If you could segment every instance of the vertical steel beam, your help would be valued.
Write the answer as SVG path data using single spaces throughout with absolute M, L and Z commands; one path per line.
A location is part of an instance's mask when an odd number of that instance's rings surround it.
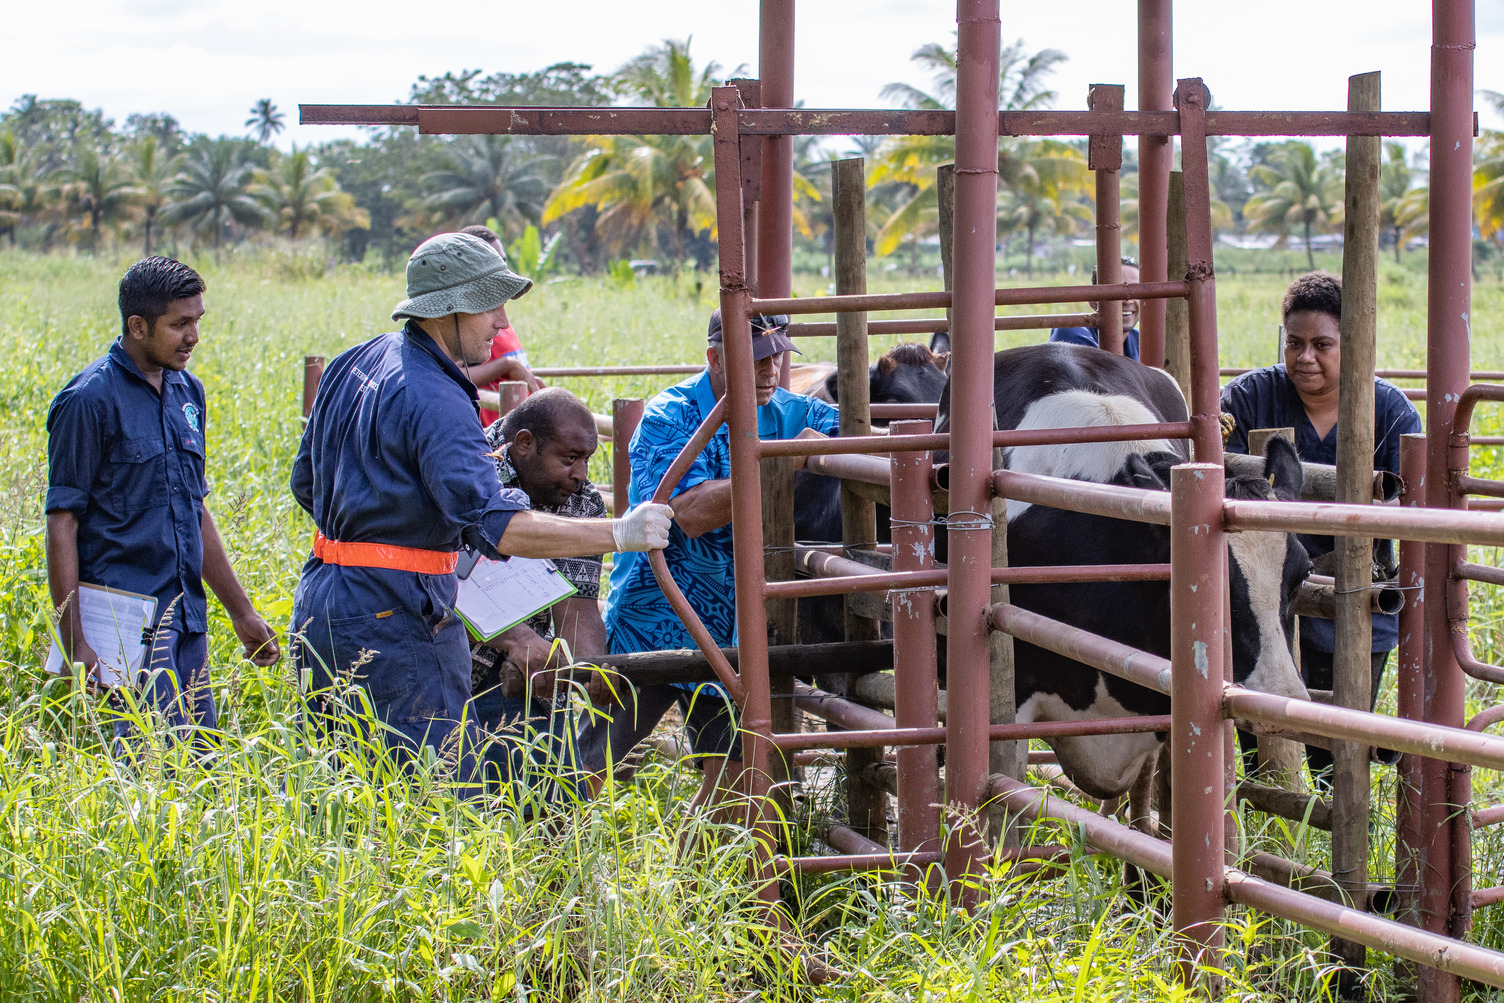
M 757 210 L 756 262 L 757 293 L 763 297 L 786 297 L 792 294 L 793 176 L 793 136 L 763 137 L 761 198 Z M 795 0 L 760 0 L 759 76 L 762 106 L 769 108 L 793 108 L 794 98 Z M 785 355 L 781 379 L 782 386 L 789 386 L 789 360 Z
M 643 414 L 644 403 L 641 398 L 614 398 L 612 404 L 612 481 L 614 512 L 616 516 L 624 515 L 630 504 L 631 466 L 629 451 L 630 443 Z
M 751 820 L 757 831 L 752 866 L 760 897 L 772 912 L 779 892 L 769 863 L 776 845 L 768 802 L 771 709 L 763 570 L 759 446 L 750 323 L 749 292 L 746 286 L 742 220 L 742 188 L 738 179 L 739 147 L 739 95 L 736 87 L 716 87 L 712 93 L 719 241 L 720 291 L 727 376 L 726 415 L 731 431 L 732 518 L 739 662 L 738 667 L 745 691 L 740 720 Z
M 761 196 L 763 143 L 754 139 L 741 144 L 741 165 L 740 176 L 743 189 L 743 227 L 746 283 L 753 296 L 758 295 L 757 269 L 758 207 Z M 740 94 L 743 108 L 761 107 L 761 84 L 757 78 L 737 78 L 726 81 L 728 85 L 736 86 Z
M 1425 655 L 1424 632 L 1424 545 L 1401 540 L 1398 557 L 1400 586 L 1406 589 L 1407 600 L 1399 615 L 1399 644 L 1397 654 L 1397 714 L 1401 719 L 1424 720 L 1423 692 Z M 1397 770 L 1395 860 L 1396 888 L 1400 898 L 1396 918 L 1412 925 L 1420 925 L 1418 888 L 1420 884 L 1423 858 L 1422 809 L 1422 758 L 1411 754 L 1402 755 Z M 1401 438 L 1400 471 L 1404 486 L 1400 504 L 1414 508 L 1425 503 L 1426 436 L 1412 433 Z M 1395 973 L 1403 985 L 1414 988 L 1418 967 L 1409 961 L 1395 960 Z
M 1205 127 L 1206 91 L 1200 78 L 1180 79 L 1176 93 L 1181 123 L 1183 179 L 1187 233 L 1188 316 L 1190 351 L 1190 407 L 1194 453 L 1196 462 L 1222 463 L 1215 286 L 1210 223 L 1210 196 Z
M 1122 282 L 1121 258 L 1122 254 L 1121 227 L 1120 173 L 1122 162 L 1122 136 L 1092 135 L 1088 144 L 1088 168 L 1094 172 L 1096 203 L 1096 283 L 1114 286 Z M 1125 336 L 1122 327 L 1122 302 L 1114 300 L 1098 303 L 1098 344 L 1104 350 L 1120 355 L 1124 353 Z M 1090 86 L 1087 103 L 1090 111 L 1119 111 L 1124 108 L 1124 85 L 1095 84 Z
M 935 727 L 938 717 L 938 702 L 934 594 L 930 588 L 891 592 L 893 612 L 895 707 L 895 721 L 898 728 Z M 891 454 L 891 488 L 893 531 L 893 569 L 897 571 L 926 570 L 934 567 L 933 505 L 930 486 L 931 454 L 912 452 Z M 940 788 L 937 746 L 906 746 L 897 750 L 899 849 L 907 851 L 936 849 L 940 830 Z M 930 420 L 893 421 L 890 434 L 926 434 L 933 428 Z
M 1472 117 L 1475 33 L 1473 0 L 1433 0 L 1433 40 L 1431 50 L 1431 159 L 1430 244 L 1428 265 L 1427 414 L 1426 504 L 1439 508 L 1460 508 L 1464 502 L 1448 478 L 1448 437 L 1452 432 L 1457 398 L 1468 382 L 1471 302 L 1471 239 Z M 1443 763 L 1428 760 L 1423 765 L 1422 798 L 1424 855 L 1420 908 L 1423 928 L 1460 937 L 1468 927 L 1468 854 L 1455 829 L 1466 826 L 1465 775 Z M 1425 721 L 1458 727 L 1464 724 L 1464 679 L 1451 649 L 1446 600 L 1452 548 L 1430 543 L 1425 557 Z M 1423 1003 L 1452 1003 L 1460 998 L 1460 981 L 1454 976 L 1423 968 L 1418 991 Z
M 1168 277 L 1167 232 L 1168 181 L 1172 163 L 1172 145 L 1170 136 L 1140 135 L 1138 142 L 1139 177 L 1139 254 L 1142 282 L 1164 281 Z M 1174 79 L 1172 73 L 1173 34 L 1172 27 L 1172 0 L 1138 0 L 1139 83 L 1138 102 L 1139 110 L 1171 110 Z M 1142 300 L 1140 307 L 1140 359 L 1149 366 L 1163 366 L 1166 358 L 1165 323 L 1167 304 L 1164 300 Z
M 1221 947 L 1224 894 L 1224 747 L 1221 696 L 1224 684 L 1223 611 L 1226 559 L 1221 509 L 1224 496 L 1224 471 L 1220 462 L 1186 464 L 1172 468 L 1171 587 L 1171 728 L 1169 738 L 1172 785 L 1173 871 L 1172 919 L 1178 942 L 1181 981 L 1190 987 L 1198 961 L 1216 963 L 1207 953 Z
M 1372 499 L 1374 452 L 1374 383 L 1381 154 L 1379 137 L 1348 136 L 1346 147 L 1343 282 L 1337 456 L 1337 503 L 1368 504 Z M 1372 540 L 1358 537 L 1338 537 L 1337 546 L 1334 676 L 1334 704 L 1367 712 L 1371 704 L 1371 601 L 1367 588 L 1372 582 Z M 1334 741 L 1332 869 L 1350 904 L 1360 902 L 1367 886 L 1370 797 L 1369 748 L 1358 742 Z M 1353 941 L 1333 937 L 1330 950 L 1346 967 L 1339 978 L 1339 996 L 1351 999 L 1359 993 L 1361 969 L 1366 965 L 1366 947 Z M 1355 112 L 1380 110 L 1380 75 L 1376 72 L 1349 77 L 1348 111 Z
M 969 815 L 980 804 L 988 763 L 989 678 L 987 604 L 990 594 L 991 525 L 990 520 L 992 367 L 995 267 L 1000 29 L 999 0 L 957 0 L 958 31 L 954 263 L 951 381 L 953 425 L 951 429 L 948 604 L 948 704 L 946 752 L 947 804 Z M 946 850 L 946 870 L 953 881 L 977 870 L 986 848 L 972 825 L 953 825 Z M 962 901 L 970 903 L 976 893 L 963 890 Z
M 321 356 L 305 356 L 302 401 L 302 414 L 305 419 L 310 415 L 325 366 L 325 358 Z

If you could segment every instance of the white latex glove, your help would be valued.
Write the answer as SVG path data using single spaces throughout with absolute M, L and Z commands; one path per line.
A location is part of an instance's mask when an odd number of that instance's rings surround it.
M 621 552 L 661 549 L 668 545 L 669 526 L 673 516 L 673 509 L 668 504 L 642 503 L 630 510 L 625 516 L 612 520 L 612 528 L 617 550 Z

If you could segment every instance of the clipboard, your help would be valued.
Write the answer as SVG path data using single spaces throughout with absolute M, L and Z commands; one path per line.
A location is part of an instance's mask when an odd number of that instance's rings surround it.
M 100 682 L 108 687 L 130 682 L 145 663 L 155 622 L 156 600 L 152 597 L 89 583 L 80 583 L 73 600 L 77 605 L 83 637 L 99 656 L 98 671 Z M 59 645 L 60 639 L 54 629 L 53 641 L 43 668 L 45 672 L 58 676 L 71 669 Z
M 513 557 L 503 562 L 481 558 L 469 575 L 458 582 L 455 610 L 475 638 L 489 640 L 577 592 L 577 588 L 549 560 Z

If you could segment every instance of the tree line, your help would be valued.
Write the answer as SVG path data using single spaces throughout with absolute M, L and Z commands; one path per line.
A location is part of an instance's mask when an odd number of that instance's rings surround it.
M 487 222 L 501 233 L 525 270 L 598 272 L 635 257 L 708 269 L 716 253 L 713 154 L 708 136 L 419 136 L 411 127 L 369 128 L 363 140 L 337 139 L 282 153 L 272 145 L 286 118 L 267 98 L 252 106 L 243 137 L 188 134 L 169 113 L 132 114 L 121 126 L 76 102 L 25 95 L 0 116 L 0 241 L 42 253 L 73 249 L 92 254 L 110 246 L 213 250 L 266 240 L 321 241 L 341 259 L 360 261 L 375 253 L 386 267 L 398 267 L 414 244 L 437 230 Z M 852 137 L 843 151 L 808 136 L 795 140 L 794 219 L 798 244 L 815 253 L 828 253 L 833 228 L 829 165 L 836 156 L 867 157 L 872 250 L 918 268 L 922 249 L 938 240 L 935 168 L 954 159 L 953 137 Z M 1210 142 L 1215 228 L 1227 234 L 1268 234 L 1278 245 L 1302 247 L 1312 265 L 1320 237 L 1342 229 L 1343 155 L 1302 142 L 1235 142 L 1219 137 Z M 580 63 L 559 63 L 533 73 L 459 72 L 417 79 L 406 100 L 415 103 L 581 106 L 602 105 L 703 106 L 714 84 L 748 71 L 693 59 L 688 41 L 664 40 L 606 75 Z M 1091 231 L 1095 207 L 1083 140 L 1005 137 L 999 144 L 998 241 L 1033 271 L 1036 252 Z M 1384 240 L 1396 256 L 1427 231 L 1426 158 L 1387 142 L 1382 179 Z M 1000 107 L 1017 110 L 1051 107 L 1059 97 L 1048 81 L 1067 55 L 1055 49 L 1030 51 L 1018 40 L 1002 51 Z M 953 43 L 923 45 L 912 57 L 930 85 L 888 84 L 879 98 L 913 109 L 954 108 L 957 64 Z M 1504 133 L 1485 132 L 1477 146 L 1475 196 L 1480 239 L 1504 247 Z M 1137 237 L 1137 171 L 1131 143 L 1125 145 L 1122 190 L 1125 239 Z M 1504 108 L 1504 96 L 1483 92 L 1484 98 Z

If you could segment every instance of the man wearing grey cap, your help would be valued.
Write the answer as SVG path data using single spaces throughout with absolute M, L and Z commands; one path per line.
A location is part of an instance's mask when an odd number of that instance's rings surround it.
M 673 490 L 671 503 L 675 516 L 664 558 L 674 578 L 718 645 L 732 646 L 736 639 L 729 430 L 724 424 Z M 623 706 L 596 709 L 579 739 L 580 755 L 585 767 L 598 772 L 623 759 L 635 744 L 647 736 L 671 704 L 680 704 L 692 750 L 705 776 L 693 803 L 705 804 L 732 787 L 741 774 L 741 749 L 733 708 L 723 689 L 714 683 L 643 687 L 621 694 Z M 721 316 L 717 308 L 709 322 L 706 370 L 650 400 L 629 447 L 632 470 L 629 499 L 634 504 L 651 497 L 669 466 L 726 390 L 727 382 Z M 611 654 L 697 647 L 654 580 L 648 561 L 635 554 L 619 554 L 612 570 L 605 622 Z M 792 393 L 777 386 L 785 352 L 796 351 L 788 335 L 788 317 L 758 315 L 751 318 L 759 438 L 794 438 L 810 430 L 830 436 L 838 430 L 838 411 L 828 403 Z
M 391 313 L 404 327 L 349 349 L 334 359 L 323 376 L 291 475 L 292 494 L 315 521 L 317 532 L 296 593 L 292 625 L 296 663 L 309 680 L 309 708 L 320 725 L 360 725 L 352 709 L 365 702 L 382 726 L 382 738 L 400 764 L 429 748 L 451 762 L 465 796 L 477 794 L 476 730 L 464 711 L 470 696 L 470 651 L 465 628 L 452 610 L 457 591 L 456 564 L 462 546 L 497 560 L 507 556 L 546 558 L 613 549 L 632 552 L 664 547 L 672 514 L 669 506 L 643 505 L 614 520 L 577 520 L 531 511 L 526 493 L 501 485 L 477 416 L 477 394 L 464 369 L 487 360 L 492 336 L 506 323 L 504 304 L 532 287 L 481 240 L 452 232 L 431 238 L 416 249 L 407 264 L 407 296 Z M 334 683 L 344 677 L 362 691 L 360 699 Z

